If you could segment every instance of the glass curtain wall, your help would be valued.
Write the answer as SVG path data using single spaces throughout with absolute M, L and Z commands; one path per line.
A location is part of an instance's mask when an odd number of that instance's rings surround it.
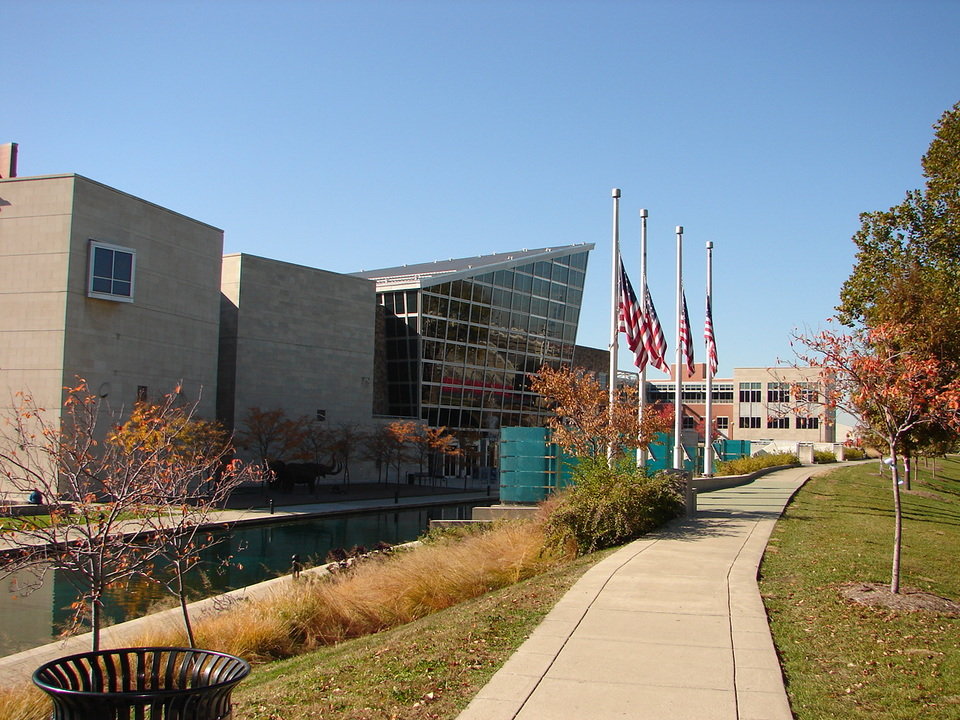
M 580 252 L 485 273 L 481 267 L 476 275 L 445 282 L 442 276 L 420 289 L 381 293 L 380 300 L 387 312 L 386 326 L 388 389 L 391 414 L 417 416 L 432 426 L 444 426 L 464 438 L 474 437 L 478 441 L 494 439 L 502 426 L 541 426 L 547 414 L 538 396 L 528 390 L 528 376 L 546 363 L 554 367 L 572 363 L 588 253 Z M 490 457 L 477 459 L 482 465 L 492 461 Z

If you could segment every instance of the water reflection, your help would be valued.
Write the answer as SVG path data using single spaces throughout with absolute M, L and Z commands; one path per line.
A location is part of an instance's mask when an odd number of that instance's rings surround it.
M 234 529 L 217 535 L 223 542 L 204 552 L 200 571 L 191 571 L 188 577 L 195 599 L 250 585 L 289 571 L 292 555 L 296 554 L 309 565 L 322 563 L 332 548 L 370 547 L 381 541 L 393 544 L 414 540 L 425 531 L 431 519 L 469 519 L 471 510 L 477 503 L 389 512 L 355 514 Z M 32 577 L 25 573 L 7 578 L 0 588 L 0 656 L 51 642 L 73 615 L 70 607 L 76 597 L 73 587 L 61 572 L 48 574 L 42 586 L 33 589 Z M 137 578 L 127 586 L 111 588 L 105 602 L 105 615 L 112 623 L 138 617 L 159 606 L 172 606 L 174 602 L 161 583 Z

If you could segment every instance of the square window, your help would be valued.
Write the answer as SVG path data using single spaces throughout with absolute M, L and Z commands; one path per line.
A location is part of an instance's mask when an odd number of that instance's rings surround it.
M 90 253 L 88 287 L 88 297 L 124 302 L 132 302 L 134 298 L 135 252 L 131 249 L 91 240 L 90 245 Z

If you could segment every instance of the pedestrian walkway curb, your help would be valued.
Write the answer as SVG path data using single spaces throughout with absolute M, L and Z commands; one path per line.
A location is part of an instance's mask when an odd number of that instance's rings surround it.
M 742 486 L 698 494 L 699 508 L 696 518 L 676 521 L 655 533 L 627 545 L 589 569 L 463 711 L 457 720 L 545 720 L 628 718 L 639 720 L 793 720 L 756 579 L 758 566 L 775 523 L 791 496 L 809 477 L 832 468 L 800 467 L 776 472 Z

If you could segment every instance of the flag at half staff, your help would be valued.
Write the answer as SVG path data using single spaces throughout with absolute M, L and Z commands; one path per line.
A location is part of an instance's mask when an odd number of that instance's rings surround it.
M 642 369 L 647 363 L 647 354 L 641 340 L 643 315 L 632 286 L 626 274 L 621 257 L 619 261 L 620 277 L 619 316 L 619 331 L 626 335 L 629 348 L 634 354 L 634 362 L 637 367 Z
M 634 364 L 642 370 L 648 363 L 664 372 L 669 373 L 669 367 L 666 361 L 666 341 L 648 289 L 646 288 L 643 307 L 638 303 L 636 295 L 620 259 L 620 270 L 619 331 L 626 335 L 629 347 L 634 354 Z
M 692 376 L 694 373 L 694 355 L 689 318 L 685 296 L 681 289 L 682 297 L 682 314 L 680 320 L 679 338 L 681 350 L 685 356 L 685 360 L 687 367 L 688 375 Z M 677 369 L 679 375 L 680 368 Z
M 708 296 L 706 300 L 706 311 L 704 331 L 705 344 L 707 360 L 709 364 L 711 375 L 716 374 L 718 367 L 718 359 L 712 319 L 712 305 L 711 298 Z

